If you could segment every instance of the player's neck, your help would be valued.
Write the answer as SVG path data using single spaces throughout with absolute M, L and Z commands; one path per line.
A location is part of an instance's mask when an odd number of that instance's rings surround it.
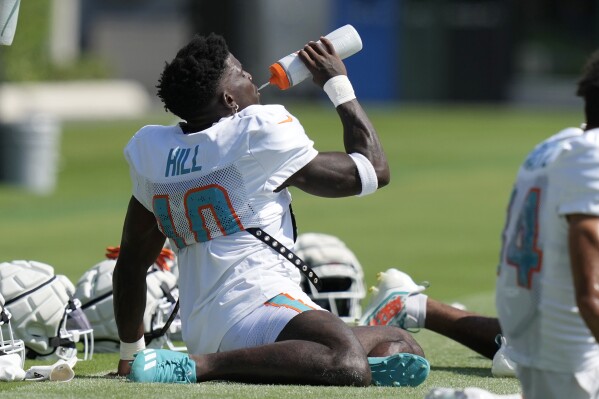
M 184 122 L 180 122 L 179 125 L 185 134 L 186 133 L 192 133 L 201 131 L 205 130 L 210 127 L 214 123 L 204 124 L 190 123 Z
M 594 129 L 599 128 L 599 123 L 595 123 L 587 122 L 584 128 L 585 132 L 586 131 Z
M 186 133 L 190 133 L 195 132 L 202 131 L 210 127 L 217 122 L 222 118 L 228 116 L 228 114 L 224 114 L 221 112 L 212 112 L 214 113 L 207 112 L 202 115 L 186 121 L 179 124 L 182 130 Z

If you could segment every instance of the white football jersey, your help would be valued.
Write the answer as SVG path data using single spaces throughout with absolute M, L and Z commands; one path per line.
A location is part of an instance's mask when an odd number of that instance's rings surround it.
M 177 126 L 146 126 L 136 133 L 125 149 L 133 183 L 133 195 L 156 216 L 159 228 L 171 241 L 178 258 L 182 335 L 191 354 L 217 352 L 222 337 L 232 325 L 267 300 L 291 287 L 297 288 L 300 280 L 299 273 L 294 266 L 244 230 L 249 227 L 260 227 L 287 246 L 293 246 L 293 231 L 289 208 L 291 197 L 287 189 L 274 193 L 275 189 L 314 158 L 318 154 L 299 121 L 280 105 L 254 105 L 220 121 L 204 131 L 186 134 Z
M 508 341 L 508 355 L 516 362 L 529 367 L 560 372 L 571 372 L 597 366 L 599 362 L 599 346 L 578 312 L 569 257 L 567 214 L 578 214 L 599 215 L 599 128 L 585 132 L 577 128 L 568 128 L 539 144 L 528 156 L 519 171 L 508 208 L 496 289 L 496 304 L 502 330 Z

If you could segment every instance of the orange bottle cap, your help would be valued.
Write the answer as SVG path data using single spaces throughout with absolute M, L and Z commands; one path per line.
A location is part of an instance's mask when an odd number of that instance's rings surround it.
M 290 87 L 290 83 L 286 73 L 282 66 L 277 63 L 273 63 L 269 68 L 270 73 L 271 71 L 271 76 L 269 80 L 270 84 L 275 85 L 281 90 L 285 90 Z

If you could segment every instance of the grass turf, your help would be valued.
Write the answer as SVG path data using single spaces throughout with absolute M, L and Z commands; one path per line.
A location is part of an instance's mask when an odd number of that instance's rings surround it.
M 435 298 L 448 301 L 458 300 L 487 314 L 495 312 L 492 304 L 495 271 L 505 208 L 518 165 L 532 145 L 562 127 L 579 125 L 582 113 L 571 110 L 522 110 L 499 107 L 381 107 L 365 106 L 381 137 L 391 167 L 392 183 L 374 195 L 363 198 L 327 199 L 313 197 L 292 189 L 300 232 L 316 231 L 337 235 L 356 253 L 364 268 L 367 284 L 374 284 L 376 272 L 395 266 L 412 275 L 416 281 L 427 280 L 432 283 L 427 293 Z M 51 196 L 36 196 L 19 187 L 0 186 L 0 260 L 31 259 L 49 263 L 76 283 L 83 272 L 104 258 L 104 247 L 119 244 L 122 222 L 130 194 L 129 172 L 121 151 L 129 138 L 144 123 L 171 123 L 171 118 L 162 114 L 150 116 L 142 121 L 100 121 L 92 123 L 72 122 L 64 124 L 58 186 Z M 420 398 L 433 386 L 482 386 L 497 392 L 510 392 L 517 388 L 516 381 L 490 378 L 489 361 L 442 337 L 423 331 L 417 336 L 431 360 L 432 370 L 429 379 L 421 386 L 415 389 L 280 387 L 217 383 L 203 384 L 194 387 L 140 386 L 99 378 L 116 365 L 115 355 L 97 355 L 93 361 L 76 365 L 77 378 L 69 384 L 0 383 L 0 395 L 8 394 L 12 397 L 128 397 L 132 395 L 155 397 L 167 395 L 217 397 L 342 397 L 346 396 Z M 332 108 L 291 104 L 287 108 L 300 119 L 319 150 L 343 150 L 339 121 Z
M 160 398 L 164 397 L 189 398 L 199 397 L 208 398 L 288 398 L 292 399 L 358 397 L 366 399 L 394 398 L 409 399 L 422 399 L 427 392 L 434 387 L 443 386 L 459 387 L 474 386 L 483 387 L 497 393 L 513 393 L 518 389 L 517 380 L 509 378 L 493 378 L 490 373 L 490 360 L 484 358 L 456 343 L 434 333 L 423 330 L 416 333 L 416 337 L 423 347 L 431 364 L 431 372 L 427 380 L 418 387 L 389 388 L 385 387 L 356 388 L 346 387 L 321 387 L 286 385 L 258 385 L 221 382 L 211 382 L 191 385 L 153 384 L 133 384 L 124 379 L 105 378 L 106 374 L 114 370 L 118 358 L 117 354 L 95 354 L 93 361 L 79 362 L 75 368 L 76 376 L 70 383 L 28 382 L 0 383 L 0 396 L 15 398 L 118 398 L 128 399 L 137 396 L 147 398 Z M 485 313 L 492 312 L 492 294 L 486 293 L 456 298 L 473 310 Z M 26 368 L 39 362 L 27 361 Z

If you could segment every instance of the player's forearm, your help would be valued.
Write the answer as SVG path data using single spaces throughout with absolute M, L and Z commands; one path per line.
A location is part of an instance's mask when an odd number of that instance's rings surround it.
M 123 229 L 119 255 L 113 276 L 114 313 L 121 341 L 128 342 L 136 341 L 144 334 L 143 321 L 143 316 L 145 308 L 147 291 L 146 278 L 148 269 L 157 258 L 166 239 L 157 228 L 156 221 L 152 213 L 145 209 L 135 197 L 131 197 Z
M 599 342 L 599 297 L 595 297 L 583 298 L 578 299 L 577 302 L 581 316 L 591 331 L 597 342 Z
M 599 278 L 595 277 L 582 277 L 583 281 L 578 283 L 576 289 L 576 301 L 581 316 L 594 336 L 597 342 L 599 342 Z M 599 239 L 596 247 L 591 250 L 594 254 L 592 257 L 587 251 L 587 256 L 584 261 L 586 261 L 587 265 L 578 265 L 593 271 L 596 277 L 599 273 Z
M 135 342 L 144 334 L 143 317 L 145 309 L 147 289 L 145 272 L 140 273 L 141 269 L 129 268 L 121 262 L 116 265 L 113 277 L 113 291 L 115 319 L 120 339 L 125 342 Z M 137 274 L 134 270 L 138 270 Z
M 337 112 L 341 120 L 343 127 L 344 146 L 347 153 L 359 153 L 365 156 L 371 162 L 375 169 L 380 187 L 387 185 L 390 179 L 390 175 L 389 166 L 378 135 L 370 120 L 357 100 L 352 100 L 336 107 Z
M 575 288 L 576 300 L 581 316 L 591 331 L 597 341 L 599 342 L 599 217 L 595 217 L 580 215 L 573 215 L 569 217 L 570 224 L 569 233 L 569 245 L 572 271 Z

